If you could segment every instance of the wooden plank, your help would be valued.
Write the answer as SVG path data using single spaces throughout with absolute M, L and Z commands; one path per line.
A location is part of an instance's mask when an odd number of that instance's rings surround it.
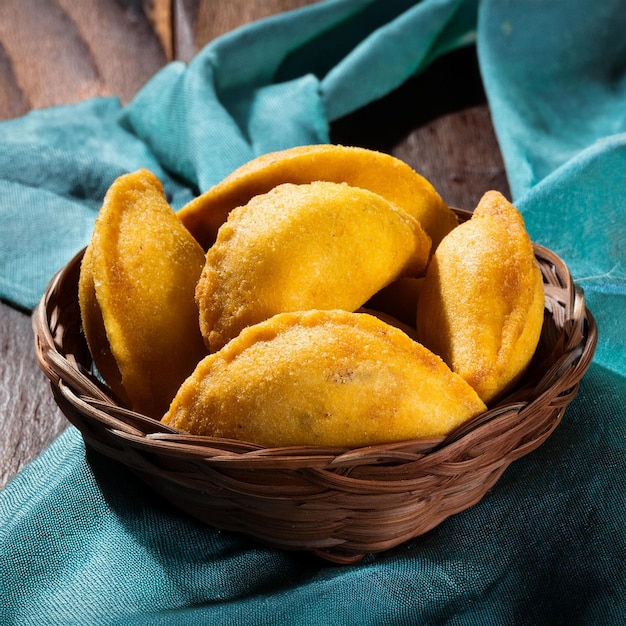
M 31 460 L 40 454 L 67 426 L 67 421 L 54 401 L 47 380 L 37 365 L 33 348 L 33 336 L 29 316 L 0 302 L 0 489 Z
M 117 95 L 126 103 L 152 75 L 167 62 L 172 47 L 171 20 L 162 8 L 164 1 L 144 3 L 150 6 L 150 12 L 135 2 L 112 2 L 108 0 L 3 0 L 0 4 L 0 77 L 2 81 L 0 100 L 0 120 L 25 114 L 29 109 L 76 102 L 89 97 Z
M 220 35 L 253 21 L 265 18 L 275 14 L 317 3 L 321 0 L 265 0 L 261 2 L 252 2 L 248 0 L 174 0 L 172 9 L 174 28 L 174 48 L 176 58 L 188 61 L 205 45 Z

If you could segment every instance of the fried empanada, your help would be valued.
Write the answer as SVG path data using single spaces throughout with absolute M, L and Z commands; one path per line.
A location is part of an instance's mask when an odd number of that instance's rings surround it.
M 387 154 L 363 148 L 321 144 L 296 147 L 263 155 L 252 160 L 233 172 L 222 181 L 190 202 L 178 212 L 180 218 L 206 250 L 214 242 L 218 230 L 232 209 L 246 204 L 256 195 L 264 194 L 282 183 L 304 184 L 319 181 L 343 183 L 375 192 L 417 219 L 431 239 L 434 249 L 445 235 L 458 224 L 454 213 L 444 202 L 429 181 L 417 173 L 407 164 L 399 159 Z
M 375 193 L 343 184 L 323 182 L 300 185 L 283 184 L 260 196 L 256 196 L 246 205 L 233 210 L 219 232 L 217 240 L 207 254 L 205 267 L 196 291 L 202 333 L 211 352 L 219 349 L 245 327 L 286 311 L 339 308 L 354 311 L 384 286 L 403 275 L 418 275 L 424 272 L 430 253 L 430 240 L 416 220 Z
M 518 381 L 530 362 L 537 346 L 543 324 L 544 296 L 543 280 L 521 213 L 498 192 L 490 191 L 483 196 L 470 220 L 460 225 L 445 237 L 434 254 L 423 282 L 419 300 L 417 319 L 418 338 L 427 347 L 439 355 L 476 390 L 484 402 L 491 402 L 507 391 Z
M 96 365 L 113 390 L 135 410 L 159 419 L 167 409 L 179 386 L 207 353 L 198 325 L 198 310 L 194 298 L 196 285 L 204 265 L 205 253 L 180 221 L 166 200 L 160 181 L 146 169 L 119 177 L 110 188 L 98 216 L 90 243 L 83 261 L 79 283 L 79 301 L 85 334 Z
M 83 330 L 92 357 L 97 369 L 102 377 L 120 400 L 126 404 L 131 404 L 122 383 L 122 377 L 112 352 L 107 336 L 101 309 L 97 300 L 92 266 L 93 246 L 93 240 L 86 248 L 81 263 L 78 287 L 79 302 Z
M 244 440 L 271 447 L 306 445 L 350 447 L 445 435 L 486 408 L 473 389 L 438 357 L 397 329 L 370 315 L 334 310 L 284 313 L 246 329 L 221 350 L 205 358 L 182 386 L 163 419 L 164 423 L 192 434 Z

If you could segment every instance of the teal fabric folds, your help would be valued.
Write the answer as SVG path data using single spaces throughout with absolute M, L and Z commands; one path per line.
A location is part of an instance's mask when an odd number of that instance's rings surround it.
M 624 72 L 626 12 L 620 0 L 606 0 L 596 6 L 589 2 L 541 2 L 539 7 L 527 1 L 507 0 L 490 0 L 482 3 L 479 24 L 481 39 L 479 50 L 483 74 L 513 193 L 517 197 L 598 140 L 626 131 L 626 76 Z
M 623 327 L 626 317 L 626 227 L 623 217 L 626 205 L 626 40 L 622 35 L 626 28 L 626 10 L 619 0 L 609 0 L 600 4 L 551 2 L 540 3 L 492 0 L 481 3 L 478 25 L 480 36 L 478 50 L 484 82 L 515 202 L 524 215 L 531 237 L 559 254 L 566 262 L 578 284 L 584 288 L 590 308 L 599 319 L 600 341 L 596 360 L 624 375 L 626 371 L 626 343 Z
M 271 550 L 240 536 L 207 528 L 169 508 L 119 465 L 85 449 L 78 432 L 72 427 L 0 492 L 0 624 L 275 624 L 296 625 L 453 624 L 457 625 L 620 624 L 626 614 L 626 340 L 626 230 L 626 12 L 619 0 L 422 0 L 329 0 L 237 30 L 210 44 L 188 65 L 173 63 L 158 73 L 126 108 L 113 97 L 35 112 L 0 125 L 0 297 L 21 307 L 33 307 L 53 273 L 86 243 L 106 189 L 119 174 L 141 167 L 152 169 L 162 181 L 175 209 L 256 154 L 299 144 L 328 141 L 330 122 L 393 90 L 436 58 L 460 46 L 476 43 L 484 84 L 514 196 L 534 240 L 554 250 L 565 260 L 599 324 L 600 340 L 596 357 L 558 428 L 541 448 L 514 463 L 480 503 L 446 521 L 428 534 L 353 566 L 334 566 L 307 555 Z

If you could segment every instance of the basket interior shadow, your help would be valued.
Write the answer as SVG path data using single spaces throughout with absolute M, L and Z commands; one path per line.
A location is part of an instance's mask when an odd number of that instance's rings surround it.
M 239 441 L 187 435 L 122 406 L 93 373 L 93 363 L 82 332 L 77 290 L 82 250 L 53 278 L 32 317 L 38 363 L 50 381 L 55 400 L 71 423 L 79 429 L 86 445 L 123 464 L 177 508 L 214 527 L 247 534 L 268 545 L 283 549 L 311 551 L 336 563 L 353 563 L 368 553 L 384 551 L 430 530 L 443 520 L 475 504 L 485 495 L 512 461 L 536 449 L 553 432 L 578 389 L 578 383 L 591 363 L 597 342 L 597 326 L 563 261 L 551 251 L 534 243 L 535 254 L 544 278 L 545 301 L 544 324 L 539 345 L 526 375 L 513 393 L 445 438 L 409 441 L 350 449 L 310 447 L 267 448 Z M 472 214 L 457 210 L 461 222 Z

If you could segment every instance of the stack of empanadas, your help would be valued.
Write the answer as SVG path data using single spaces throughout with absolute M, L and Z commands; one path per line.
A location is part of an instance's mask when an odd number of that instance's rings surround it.
M 543 281 L 520 213 L 496 191 L 485 194 L 471 219 L 461 225 L 428 181 L 395 157 L 359 148 L 325 145 L 296 148 L 254 159 L 176 213 L 166 202 L 160 183 L 145 169 L 119 178 L 107 194 L 81 267 L 79 297 L 84 329 L 97 369 L 121 401 L 132 408 L 189 433 L 246 440 L 265 446 L 314 445 L 349 447 L 445 435 L 481 412 L 519 381 L 535 352 L 543 321 Z

